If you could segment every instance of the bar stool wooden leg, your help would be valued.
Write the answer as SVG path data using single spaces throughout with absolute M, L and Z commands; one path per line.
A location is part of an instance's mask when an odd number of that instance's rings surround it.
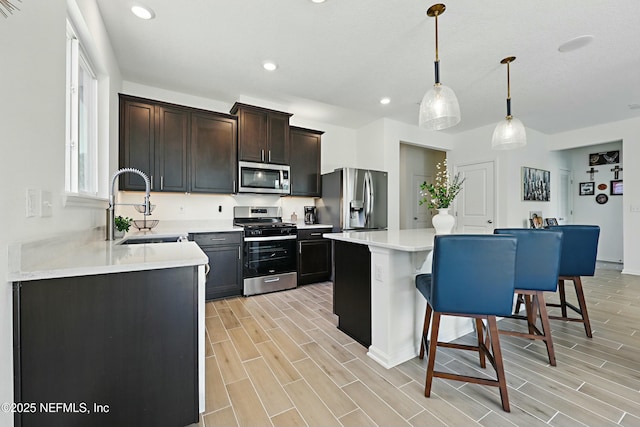
M 422 334 L 421 344 L 419 356 L 420 360 L 424 358 L 425 349 L 428 344 L 428 334 L 430 323 L 432 312 L 431 306 L 427 302 L 427 306 L 425 312 L 424 324 Z
M 425 386 L 425 396 L 429 398 L 432 385 L 434 375 L 434 371 L 436 352 L 441 314 L 438 312 L 433 312 L 433 321 L 431 333 L 431 339 L 429 344 L 428 359 L 426 379 Z
M 546 346 L 551 366 L 556 366 L 556 360 L 555 353 L 551 336 L 551 331 L 549 319 L 544 298 L 544 295 L 542 291 L 538 291 L 534 295 L 540 316 L 541 322 L 542 338 Z
M 485 355 L 483 351 L 481 351 L 483 342 L 484 326 L 481 318 L 476 318 L 475 320 L 476 324 L 477 338 L 478 345 L 479 361 L 481 367 L 486 369 L 486 362 Z
M 577 298 L 579 303 L 580 313 L 582 317 L 585 330 L 587 337 L 592 338 L 592 332 L 586 304 L 586 300 L 584 296 L 582 283 L 580 275 L 572 278 L 574 283 Z
M 507 386 L 500 344 L 499 341 L 499 335 L 495 316 L 488 316 L 488 321 L 489 333 L 491 337 L 491 344 L 493 356 L 494 366 L 497 376 L 498 386 L 501 398 L 503 410 L 506 412 L 510 412 L 510 407 L 508 397 Z
M 567 316 L 567 312 L 566 299 L 564 281 L 562 279 L 558 281 L 558 290 L 560 298 L 560 305 L 562 317 L 566 318 Z

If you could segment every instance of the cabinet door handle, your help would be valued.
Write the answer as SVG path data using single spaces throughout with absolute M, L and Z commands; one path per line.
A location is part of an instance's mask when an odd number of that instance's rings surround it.
M 153 184 L 154 182 L 154 177 L 152 174 L 150 177 L 150 190 L 153 190 L 154 188 Z
M 269 150 L 268 153 L 268 162 L 271 163 L 271 150 Z
M 299 254 L 302 254 L 302 242 L 299 242 Z
M 224 241 L 227 239 L 225 238 L 210 238 L 210 241 Z
M 238 260 L 241 260 L 241 248 L 242 247 L 238 246 Z
M 208 275 L 211 269 L 210 265 L 208 264 L 209 263 L 205 264 L 205 276 Z
M 312 233 L 309 235 L 314 236 L 320 236 L 323 234 L 319 232 L 315 232 L 317 233 Z
M 164 188 L 164 182 L 163 175 L 161 175 L 160 184 L 160 189 L 163 190 Z
M 263 163 L 265 158 L 264 153 L 264 149 L 262 149 L 261 152 L 261 160 Z

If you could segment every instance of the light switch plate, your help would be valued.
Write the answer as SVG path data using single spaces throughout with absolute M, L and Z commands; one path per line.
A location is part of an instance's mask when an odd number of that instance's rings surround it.
M 40 217 L 51 217 L 53 212 L 52 195 L 51 191 L 41 190 L 40 205 Z
M 37 216 L 38 212 L 38 207 L 40 202 L 39 191 L 35 189 L 26 189 L 26 217 L 28 218 Z

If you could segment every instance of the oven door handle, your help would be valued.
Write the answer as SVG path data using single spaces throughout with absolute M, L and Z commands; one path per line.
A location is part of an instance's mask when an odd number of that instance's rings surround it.
M 280 240 L 293 240 L 297 239 L 297 235 L 289 235 L 287 236 L 275 236 L 253 237 L 245 237 L 244 240 L 246 242 L 273 241 Z

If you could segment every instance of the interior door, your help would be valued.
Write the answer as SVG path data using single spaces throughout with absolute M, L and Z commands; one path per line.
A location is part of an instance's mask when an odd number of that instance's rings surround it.
M 571 184 L 571 171 L 562 169 L 559 170 L 558 205 L 558 223 L 561 225 L 573 223 L 572 222 Z
M 421 193 L 420 186 L 423 182 L 432 182 L 432 177 L 428 175 L 413 174 L 413 184 L 411 188 L 413 188 L 411 204 L 412 204 L 412 221 L 410 224 L 411 228 L 417 229 L 424 228 L 428 228 L 432 227 L 431 221 L 432 213 L 430 209 L 428 209 L 427 204 L 420 205 L 419 202 L 423 197 Z
M 456 229 L 458 233 L 485 234 L 493 233 L 495 217 L 495 196 L 494 173 L 494 161 L 484 162 L 461 165 L 456 168 L 460 174 L 460 178 L 465 180 L 460 193 L 456 199 Z

